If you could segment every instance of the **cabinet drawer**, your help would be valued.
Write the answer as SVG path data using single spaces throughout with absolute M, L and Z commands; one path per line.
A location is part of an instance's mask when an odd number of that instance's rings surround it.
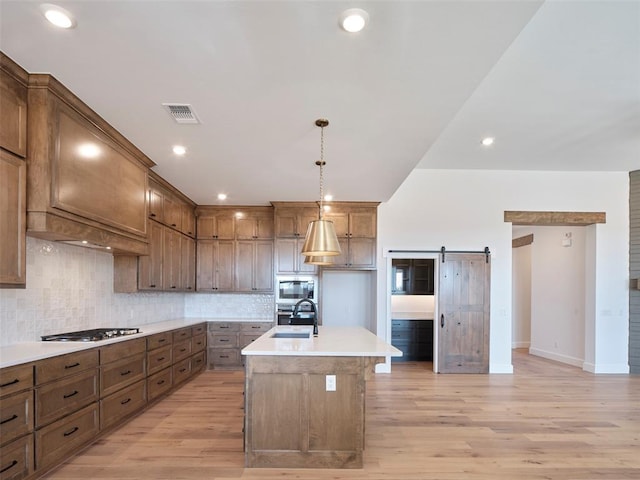
M 172 332 L 163 332 L 156 334 L 152 335 L 147 338 L 147 350 L 151 350 L 172 344 Z
M 26 365 L 21 365 L 0 369 L 0 398 L 26 389 L 32 388 L 34 384 L 33 368 L 33 364 L 24 364 Z
M 187 337 L 187 339 L 179 342 L 173 345 L 172 352 L 174 362 L 181 360 L 191 355 L 192 349 L 191 339 Z
M 75 374 L 81 371 L 94 368 L 98 366 L 99 356 L 99 352 L 97 348 L 94 348 L 84 351 L 63 355 L 40 361 L 35 364 L 35 384 L 39 385 L 71 375 Z
M 100 390 L 101 398 L 115 392 L 124 387 L 144 378 L 146 374 L 145 366 L 146 354 L 138 354 L 137 356 L 125 358 L 120 361 L 111 363 L 100 367 L 100 373 L 101 383 Z
M 171 344 L 166 346 L 147 353 L 147 366 L 148 374 L 152 374 L 161 370 L 171 365 L 172 361 L 172 348 Z
M 260 337 L 263 334 L 256 334 L 242 333 L 240 336 L 240 349 L 241 349 L 245 347 Z
M 192 373 L 196 373 L 206 369 L 206 351 L 201 351 L 195 355 L 191 359 L 191 365 Z
M 172 376 L 173 368 L 167 368 L 147 378 L 147 389 L 149 402 L 171 389 L 172 385 Z
M 201 351 L 205 349 L 207 345 L 206 339 L 206 335 L 203 333 L 192 338 L 192 352 L 195 353 Z
M 202 323 L 191 327 L 191 332 L 193 337 L 206 333 L 207 329 L 206 323 Z
M 94 368 L 67 378 L 41 386 L 35 389 L 36 418 L 35 422 L 37 428 L 45 425 L 98 399 L 98 370 Z
M 146 351 L 146 339 L 140 338 L 141 339 L 130 340 L 100 348 L 100 361 L 101 365 L 117 361 Z
M 35 432 L 36 458 L 36 468 L 40 469 L 54 465 L 63 459 L 69 454 L 76 451 L 94 438 L 99 430 L 98 404 L 94 403 L 79 411 L 52 424 L 40 430 Z
M 210 322 L 208 325 L 208 332 L 221 333 L 238 332 L 240 329 L 240 323 L 236 322 Z
M 146 381 L 142 380 L 100 401 L 100 428 L 104 429 L 119 422 L 119 421 L 143 408 L 147 401 L 146 386 Z
M 214 334 L 209 336 L 209 346 L 213 348 L 234 348 L 238 347 L 238 334 Z
M 173 331 L 172 337 L 174 343 L 191 337 L 191 327 L 188 327 Z
M 34 441 L 33 434 L 30 434 L 14 441 L 0 448 L 0 480 L 17 480 L 25 478 L 34 471 Z
M 191 358 L 186 359 L 181 361 L 173 365 L 173 384 L 176 385 L 182 382 L 188 378 L 191 374 Z
M 209 349 L 208 354 L 209 368 L 212 369 L 219 367 L 230 366 L 240 366 L 240 355 L 238 350 L 232 349 L 227 350 L 223 349 Z
M 241 331 L 248 333 L 255 333 L 259 332 L 264 333 L 273 328 L 273 323 L 259 322 L 248 322 L 241 324 Z
M 0 402 L 0 444 L 4 444 L 34 430 L 33 390 L 29 390 L 4 398 Z

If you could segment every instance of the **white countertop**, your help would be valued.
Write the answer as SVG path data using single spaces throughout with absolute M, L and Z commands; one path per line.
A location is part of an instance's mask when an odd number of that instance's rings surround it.
M 142 325 L 139 326 L 141 333 L 119 337 L 113 339 L 87 342 L 76 342 L 38 341 L 17 343 L 13 345 L 0 347 L 0 368 L 21 364 L 55 356 L 112 344 L 124 341 L 148 336 L 154 334 L 211 321 L 222 322 L 273 322 L 273 319 L 246 318 L 182 318 L 178 319 Z
M 272 334 L 280 332 L 292 332 L 296 333 L 311 332 L 314 327 L 308 326 L 277 326 L 267 332 L 242 350 L 243 355 L 299 356 L 373 356 L 377 357 L 386 356 L 398 357 L 402 356 L 402 352 L 363 327 L 319 326 L 319 334 L 317 338 L 310 335 L 308 339 L 292 338 L 273 338 Z

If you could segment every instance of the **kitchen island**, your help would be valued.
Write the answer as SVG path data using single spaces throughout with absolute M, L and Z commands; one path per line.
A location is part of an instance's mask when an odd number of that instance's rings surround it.
M 384 362 L 387 356 L 401 356 L 402 352 L 362 327 L 319 327 L 319 334 L 316 338 L 311 335 L 312 326 L 281 326 L 272 329 L 241 351 L 245 362 L 245 467 L 310 468 L 362 468 L 364 441 L 366 380 L 374 371 L 375 364 Z

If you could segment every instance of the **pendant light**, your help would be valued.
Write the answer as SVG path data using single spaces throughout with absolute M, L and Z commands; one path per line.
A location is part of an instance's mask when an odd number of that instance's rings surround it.
M 321 130 L 321 139 L 320 160 L 314 163 L 320 168 L 320 199 L 319 220 L 310 221 L 301 253 L 309 258 L 307 263 L 314 264 L 313 260 L 321 261 L 318 259 L 312 259 L 309 257 L 316 257 L 337 256 L 342 252 L 336 235 L 334 226 L 332 221 L 323 219 L 324 208 L 323 204 L 324 194 L 324 189 L 323 168 L 326 163 L 324 160 L 324 128 L 330 123 L 325 119 L 318 119 L 315 123 Z M 326 260 L 322 259 L 323 263 Z

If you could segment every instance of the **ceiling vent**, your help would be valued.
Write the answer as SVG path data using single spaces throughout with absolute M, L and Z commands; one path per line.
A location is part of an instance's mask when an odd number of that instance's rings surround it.
M 177 124 L 200 124 L 200 121 L 190 104 L 175 104 L 163 103 L 162 105 L 174 120 Z

